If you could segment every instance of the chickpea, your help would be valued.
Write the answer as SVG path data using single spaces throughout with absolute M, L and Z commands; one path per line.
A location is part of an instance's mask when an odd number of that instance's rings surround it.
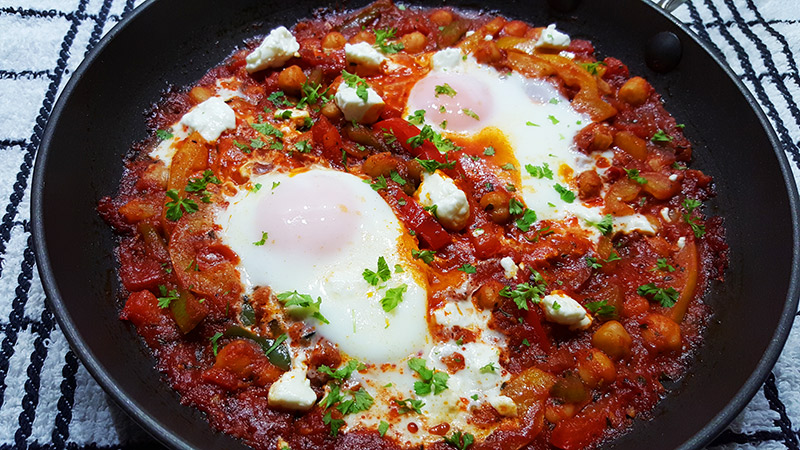
M 630 79 L 620 88 L 618 95 L 620 99 L 634 106 L 639 106 L 646 102 L 646 101 L 649 96 L 651 88 L 650 84 L 644 79 L 638 76 Z
M 482 196 L 479 203 L 480 207 L 489 214 L 491 220 L 496 223 L 504 223 L 508 221 L 510 217 L 509 204 L 511 197 L 506 191 L 492 191 Z
M 369 45 L 375 44 L 376 38 L 374 33 L 366 30 L 360 31 L 350 39 L 350 44 L 356 44 L 361 42 L 365 42 L 371 44 Z
M 331 119 L 337 119 L 342 116 L 342 113 L 338 106 L 333 102 L 329 102 L 321 107 L 321 112 L 326 118 Z
M 302 84 L 306 82 L 307 78 L 300 67 L 296 65 L 292 65 L 282 70 L 278 77 L 277 83 L 279 88 L 290 95 L 300 95 Z
M 498 46 L 494 41 L 483 41 L 478 46 L 474 52 L 475 57 L 478 62 L 484 64 L 496 63 L 502 59 L 502 55 Z
M 595 170 L 587 170 L 578 175 L 576 180 L 578 185 L 579 197 L 584 200 L 598 196 L 603 186 L 602 180 Z
M 593 388 L 603 384 L 611 384 L 616 378 L 616 370 L 613 361 L 601 351 L 594 348 L 578 357 L 578 374 L 586 386 Z
M 323 49 L 334 50 L 343 49 L 347 41 L 345 37 L 341 33 L 334 31 L 327 34 L 322 40 L 321 45 Z
M 479 288 L 473 295 L 473 300 L 478 308 L 486 310 L 492 310 L 500 301 L 500 292 L 504 286 L 503 284 L 495 280 L 490 280 Z
M 632 338 L 620 322 L 611 320 L 605 323 L 595 332 L 592 338 L 592 345 L 613 358 L 619 359 L 630 354 L 632 342 Z
M 415 30 L 414 32 L 403 35 L 400 39 L 403 45 L 406 52 L 411 53 L 418 53 L 424 50 L 427 43 L 427 39 L 425 35 Z
M 450 24 L 453 20 L 453 16 L 451 12 L 443 9 L 439 9 L 433 12 L 432 12 L 430 16 L 430 20 L 435 24 L 439 26 L 445 26 Z
M 647 316 L 643 319 L 642 325 L 644 328 L 642 331 L 642 336 L 646 345 L 657 352 L 667 352 L 680 350 L 681 346 L 681 333 L 680 326 L 670 318 L 663 315 L 654 313 Z
M 513 21 L 509 22 L 504 26 L 503 30 L 507 35 L 516 37 L 520 37 L 524 36 L 528 29 L 528 25 L 523 22 L 518 20 Z
M 587 153 L 590 153 L 594 151 L 604 151 L 610 147 L 614 140 L 611 128 L 605 124 L 590 124 L 581 130 L 575 138 L 576 145 L 583 151 Z
M 390 152 L 383 152 L 371 156 L 366 159 L 362 167 L 362 171 L 371 177 L 377 177 L 382 175 L 386 177 L 390 176 L 391 171 L 396 171 L 398 167 L 399 161 Z

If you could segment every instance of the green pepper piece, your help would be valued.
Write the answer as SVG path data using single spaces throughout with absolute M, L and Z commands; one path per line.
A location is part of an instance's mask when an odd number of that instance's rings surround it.
M 232 325 L 222 334 L 226 337 L 236 337 L 248 339 L 253 341 L 260 345 L 265 352 L 271 349 L 275 342 L 275 340 L 262 337 L 240 326 Z M 289 370 L 291 367 L 291 358 L 289 354 L 288 348 L 283 342 L 267 354 L 269 361 L 274 365 L 284 370 Z

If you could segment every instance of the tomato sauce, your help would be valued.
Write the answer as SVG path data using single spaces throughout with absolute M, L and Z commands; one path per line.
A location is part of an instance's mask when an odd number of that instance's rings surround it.
M 119 317 L 132 323 L 158 359 L 158 368 L 185 403 L 204 411 L 212 427 L 239 438 L 256 449 L 341 449 L 402 448 L 373 430 L 332 434 L 328 420 L 342 418 L 336 410 L 327 418 L 319 405 L 306 412 L 283 411 L 269 406 L 268 390 L 284 372 L 284 360 L 265 353 L 260 337 L 272 344 L 279 334 L 262 297 L 272 295 L 266 287 L 246 296 L 237 270 L 238 256 L 221 242 L 213 217 L 215 205 L 249 182 L 242 166 L 256 173 L 321 164 L 370 179 L 396 171 L 409 184 L 390 183 L 380 194 L 423 249 L 434 250 L 429 309 L 438 308 L 461 280 L 458 268 L 470 263 L 510 256 L 522 266 L 517 278 L 563 291 L 587 308 L 594 303 L 590 328 L 578 331 L 548 320 L 536 297 L 525 299 L 525 309 L 503 290 L 516 288 L 501 272 L 480 264 L 472 277 L 474 304 L 492 313 L 488 327 L 505 335 L 508 343 L 499 360 L 512 377 L 503 390 L 516 403 L 519 414 L 512 421 L 487 404 L 471 412 L 470 422 L 493 431 L 467 448 L 591 449 L 627 431 L 634 418 L 646 417 L 666 392 L 665 383 L 681 379 L 712 312 L 702 299 L 710 283 L 723 277 L 728 262 L 723 219 L 706 216 L 687 199 L 699 203 L 715 195 L 711 177 L 688 167 L 693 148 L 648 82 L 632 75 L 621 61 L 611 57 L 597 60 L 590 41 L 573 40 L 567 49 L 580 64 L 548 55 L 527 55 L 472 36 L 536 40 L 542 31 L 518 21 L 448 9 L 401 8 L 381 0 L 359 11 L 325 15 L 298 23 L 292 31 L 301 49 L 283 67 L 296 66 L 323 89 L 337 84 L 347 65 L 342 47 L 331 48 L 334 31 L 351 43 L 375 38 L 372 30 L 392 28 L 408 50 L 395 57 L 407 67 L 388 76 L 355 70 L 382 93 L 386 106 L 376 124 L 358 125 L 346 120 L 328 104 L 311 107 L 311 120 L 283 144 L 285 148 L 307 139 L 311 151 L 242 150 L 239 144 L 261 138 L 253 128 L 240 124 L 211 144 L 196 133 L 184 139 L 169 168 L 147 155 L 160 142 L 156 135 L 133 148 L 117 195 L 103 199 L 97 209 L 119 236 L 119 276 L 126 301 Z M 571 174 L 580 197 L 615 217 L 636 212 L 657 221 L 657 233 L 604 233 L 597 243 L 561 232 L 570 225 L 540 219 L 526 232 L 515 226 L 507 203 L 515 194 L 480 157 L 490 141 L 500 156 L 514 151 L 493 136 L 452 140 L 461 148 L 444 156 L 429 139 L 416 147 L 408 144 L 421 130 L 401 116 L 410 87 L 428 71 L 414 56 L 458 44 L 486 65 L 548 80 L 595 122 L 576 135 L 575 147 L 586 154 L 609 152 L 597 162 L 604 175 Z M 237 113 L 254 118 L 280 106 L 269 97 L 281 89 L 281 68 L 247 73 L 244 58 L 259 44 L 253 40 L 189 89 L 170 92 L 148 118 L 153 131 L 166 129 L 215 91 L 218 80 L 234 79 L 242 97 L 229 101 Z M 443 163 L 442 173 L 457 181 L 469 201 L 470 217 L 465 230 L 448 230 L 412 196 L 422 172 L 414 157 Z M 323 340 L 314 344 L 308 377 L 319 400 L 330 377 L 316 370 L 323 365 L 335 367 L 343 361 L 336 347 Z M 208 203 L 197 193 L 180 192 L 196 204 L 170 221 L 168 190 L 183 188 L 209 171 L 219 181 L 206 184 Z M 437 338 L 473 342 L 476 338 L 469 329 L 430 326 Z M 408 432 L 446 437 L 454 431 L 447 422 L 423 429 L 413 422 Z M 643 287 L 656 278 L 658 287 L 676 292 L 671 302 L 660 302 Z M 293 341 L 311 345 L 311 332 L 301 324 L 288 331 Z M 451 357 L 446 363 L 452 374 L 463 369 L 463 360 Z M 249 326 L 254 336 L 231 335 L 231 326 Z M 453 448 L 442 439 L 426 448 Z

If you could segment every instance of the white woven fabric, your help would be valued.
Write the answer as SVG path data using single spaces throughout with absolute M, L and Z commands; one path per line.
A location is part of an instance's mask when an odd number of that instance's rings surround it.
M 77 360 L 44 304 L 44 294 L 36 272 L 29 227 L 29 188 L 33 159 L 54 99 L 80 61 L 101 37 L 143 0 L 0 0 L 0 208 L 0 384 L 0 448 L 64 449 L 156 448 L 155 444 L 110 401 Z M 675 14 L 702 38 L 715 46 L 758 99 L 778 133 L 796 176 L 800 174 L 800 107 L 800 75 L 797 61 L 800 56 L 800 8 L 790 0 L 695 0 L 679 8 Z M 798 449 L 798 429 L 800 425 L 800 322 L 795 324 L 787 346 L 767 382 L 746 409 L 714 443 L 717 448 Z

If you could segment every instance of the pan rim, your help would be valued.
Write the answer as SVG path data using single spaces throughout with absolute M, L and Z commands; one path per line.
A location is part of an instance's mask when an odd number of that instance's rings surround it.
M 84 75 L 116 37 L 124 32 L 148 11 L 157 0 L 147 0 L 108 32 L 88 54 L 71 76 L 52 110 L 36 155 L 31 186 L 31 229 L 37 266 L 46 295 L 46 300 L 70 346 L 93 377 L 117 404 L 149 433 L 164 444 L 173 448 L 188 449 L 192 448 L 183 438 L 148 415 L 140 404 L 125 394 L 91 350 L 72 320 L 56 283 L 47 248 L 42 211 L 47 158 L 55 130 L 76 86 L 82 81 Z M 781 353 L 792 327 L 800 298 L 800 198 L 789 161 L 768 118 L 752 94 L 711 46 L 673 16 L 655 5 L 645 2 L 703 49 L 731 80 L 756 116 L 771 145 L 778 162 L 787 192 L 792 223 L 793 251 L 789 283 L 783 310 L 771 341 L 752 373 L 723 409 L 690 438 L 681 445 L 679 449 L 699 449 L 710 443 L 748 404 L 769 374 Z

